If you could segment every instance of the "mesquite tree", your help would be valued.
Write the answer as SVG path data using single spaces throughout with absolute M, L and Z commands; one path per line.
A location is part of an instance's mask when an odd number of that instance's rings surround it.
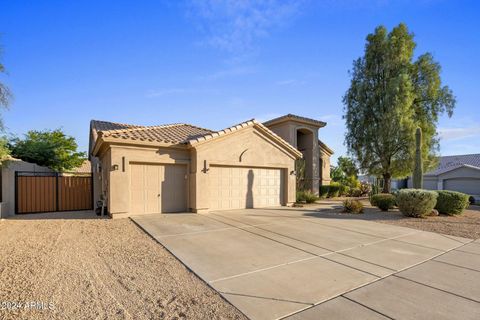
M 385 27 L 381 26 L 376 28 L 374 33 L 367 35 L 364 56 L 354 61 L 351 73 L 351 84 L 343 99 L 347 131 L 345 138 L 349 152 L 356 158 L 361 170 L 371 175 L 384 177 L 384 193 L 390 192 L 390 182 L 392 177 L 404 177 L 412 173 L 415 151 L 415 127 L 422 127 L 422 154 L 425 170 L 435 166 L 436 152 L 439 147 L 436 128 L 439 116 L 445 112 L 451 117 L 455 104 L 455 99 L 450 89 L 442 84 L 440 76 L 440 66 L 429 53 L 422 54 L 413 62 L 415 43 L 405 24 L 400 24 L 389 33 Z
M 421 128 L 417 128 L 416 131 L 416 141 L 415 160 L 413 174 L 413 188 L 418 189 L 422 189 L 423 187 L 423 170 L 422 147 L 422 132 Z

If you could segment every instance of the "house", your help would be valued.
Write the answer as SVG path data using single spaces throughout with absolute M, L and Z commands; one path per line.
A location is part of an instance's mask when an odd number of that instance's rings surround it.
M 321 151 L 318 142 L 318 131 L 325 123 L 310 119 L 290 115 L 283 119 L 278 118 L 264 124 L 250 120 L 219 131 L 215 131 L 187 124 L 172 124 L 156 126 L 139 126 L 92 120 L 90 126 L 90 158 L 92 165 L 95 201 L 102 200 L 113 218 L 136 214 L 173 212 L 204 212 L 219 210 L 291 205 L 295 202 L 296 184 L 295 161 L 306 155 L 311 166 L 311 175 L 314 187 L 321 181 L 319 159 L 325 159 L 325 172 L 329 167 L 329 159 Z M 296 149 L 297 144 L 302 148 L 302 152 Z
M 450 190 L 462 192 L 474 196 L 480 196 L 480 154 L 468 154 L 466 155 L 462 155 L 444 156 L 439 158 L 439 163 L 436 169 L 433 170 L 424 174 L 423 187 L 430 190 Z M 411 177 L 408 180 L 408 187 L 412 187 L 413 185 Z

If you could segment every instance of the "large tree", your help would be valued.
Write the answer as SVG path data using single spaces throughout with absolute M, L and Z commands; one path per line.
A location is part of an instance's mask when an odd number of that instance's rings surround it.
M 54 170 L 61 171 L 68 171 L 81 165 L 85 159 L 86 153 L 77 151 L 77 144 L 74 137 L 68 136 L 59 129 L 51 131 L 30 131 L 26 134 L 24 139 L 15 138 L 11 140 L 10 145 L 11 153 L 13 157 L 21 159 L 25 161 L 35 163 L 39 165 L 48 167 Z
M 373 175 L 380 176 L 385 180 L 383 192 L 390 192 L 390 182 L 392 177 L 404 177 L 412 173 L 415 150 L 415 129 L 421 127 L 423 134 L 422 141 L 424 170 L 427 170 L 435 165 L 437 151 L 440 147 L 436 129 L 439 116 L 445 112 L 451 117 L 455 106 L 455 98 L 450 89 L 442 84 L 440 74 L 441 68 L 430 53 L 421 54 L 414 62 L 414 50 L 416 46 L 413 34 L 409 32 L 405 24 L 400 24 L 389 33 L 384 26 L 377 27 L 373 33 L 367 36 L 364 56 L 354 60 L 350 86 L 343 99 L 347 130 L 345 140 L 350 153 L 356 158 L 361 170 Z

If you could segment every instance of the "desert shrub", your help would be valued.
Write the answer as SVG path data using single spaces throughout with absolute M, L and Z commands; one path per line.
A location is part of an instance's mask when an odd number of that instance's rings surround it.
M 296 201 L 299 202 L 314 203 L 317 199 L 318 201 L 318 196 L 317 196 L 310 191 L 308 190 L 297 191 L 296 196 Z
M 340 185 L 336 183 L 333 183 L 329 186 L 328 195 L 327 197 L 331 198 L 334 197 L 338 197 L 340 193 Z
M 421 189 L 403 189 L 398 192 L 397 199 L 397 205 L 402 213 L 406 216 L 413 217 L 423 217 L 430 214 L 435 207 L 438 194 L 434 191 L 425 190 Z
M 438 195 L 437 202 L 435 208 L 441 213 L 451 215 L 457 215 L 462 213 L 464 209 L 468 207 L 469 203 L 469 196 L 466 194 L 454 191 L 440 190 L 442 191 L 437 191 Z
M 372 190 L 372 185 L 366 182 L 362 182 L 358 188 L 359 188 L 361 195 L 359 196 L 365 196 L 369 194 Z
M 343 211 L 347 213 L 363 213 L 363 205 L 360 201 L 352 199 L 347 199 L 343 201 Z
M 375 194 L 377 195 L 372 195 L 370 198 L 370 202 L 372 206 L 376 206 L 377 207 L 383 211 L 387 211 L 395 206 L 396 202 L 396 198 L 394 195 L 390 194 Z
M 475 205 L 476 203 L 475 197 L 471 196 L 469 198 L 469 202 L 471 205 Z
M 352 197 L 361 197 L 362 195 L 362 190 L 361 192 L 360 188 L 352 188 L 350 191 L 349 196 Z
M 321 187 L 320 185 L 319 194 L 320 198 L 327 198 L 329 190 L 329 186 L 327 185 L 322 185 Z
M 339 195 L 342 196 L 348 196 L 350 192 L 350 187 L 347 185 L 343 185 L 343 184 L 339 186 Z

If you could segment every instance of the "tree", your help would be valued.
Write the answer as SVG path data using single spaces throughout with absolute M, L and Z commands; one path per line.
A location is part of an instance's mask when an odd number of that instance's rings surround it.
M 416 140 L 415 161 L 413 173 L 413 187 L 417 189 L 422 189 L 423 187 L 423 166 L 422 161 L 422 132 L 421 128 L 417 128 L 415 136 Z
M 439 142 L 436 128 L 439 116 L 445 112 L 451 117 L 455 106 L 455 98 L 452 92 L 447 86 L 443 86 L 440 76 L 441 67 L 429 53 L 421 55 L 413 62 L 415 45 L 413 33 L 409 33 L 405 24 L 400 24 L 389 33 L 384 26 L 377 27 L 373 33 L 367 36 L 364 56 L 354 61 L 350 86 L 343 98 L 347 130 L 345 140 L 350 153 L 356 158 L 361 170 L 373 175 L 380 176 L 385 180 L 383 192 L 390 192 L 390 182 L 392 177 L 404 177 L 412 173 L 415 150 L 414 134 L 417 127 L 422 128 L 422 151 L 424 170 L 432 168 L 435 164 Z
M 12 97 L 12 95 L 8 87 L 5 85 L 0 81 L 0 108 L 8 108 L 10 102 Z M 0 163 L 9 155 L 9 151 L 7 147 L 7 141 L 4 137 L 0 137 Z M 5 69 L 3 65 L 0 60 L 0 74 L 5 73 Z M 0 131 L 2 131 L 3 133 L 4 128 L 2 120 L 0 116 Z M 0 59 L 1 57 L 1 49 L 0 47 Z
M 347 185 L 351 187 L 355 187 L 359 184 L 358 179 L 358 173 L 359 171 L 353 159 L 346 157 L 339 157 L 337 162 L 337 166 L 331 168 L 331 179 L 336 182 L 342 183 L 343 185 Z
M 86 153 L 77 151 L 77 144 L 74 137 L 68 136 L 59 129 L 51 131 L 47 130 L 43 131 L 30 131 L 26 134 L 24 139 L 15 138 L 11 140 L 10 147 L 12 156 L 28 162 L 35 163 L 39 165 L 48 167 L 54 170 L 61 171 L 68 171 L 81 165 L 85 159 Z

